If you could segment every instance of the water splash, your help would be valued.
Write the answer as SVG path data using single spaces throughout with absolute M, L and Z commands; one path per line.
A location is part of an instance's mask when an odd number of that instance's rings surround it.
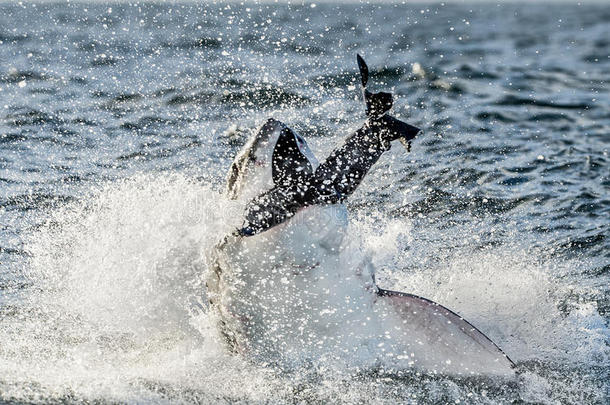
M 560 306 L 572 286 L 552 276 L 557 269 L 546 267 L 528 251 L 501 247 L 467 254 L 459 251 L 425 270 L 411 271 L 403 269 L 414 258 L 403 245 L 413 242 L 408 222 L 385 219 L 381 228 L 358 218 L 353 224 L 375 259 L 385 285 L 426 296 L 460 312 L 496 340 L 517 362 L 522 374 L 519 381 L 513 384 L 390 371 L 381 368 L 349 369 L 327 362 L 308 362 L 290 373 L 250 363 L 244 357 L 228 355 L 207 312 L 203 279 L 206 271 L 204 255 L 220 236 L 236 225 L 235 208 L 210 186 L 182 176 L 141 176 L 103 186 L 79 203 L 72 203 L 52 214 L 46 223 L 33 233 L 27 249 L 32 253 L 29 268 L 31 287 L 21 292 L 23 299 L 17 304 L 3 307 L 0 316 L 0 390 L 4 401 L 92 400 L 137 402 L 144 401 L 213 401 L 246 402 L 299 400 L 355 403 L 379 394 L 381 402 L 390 403 L 397 400 L 494 402 L 508 399 L 544 402 L 581 398 L 595 403 L 603 398 L 603 383 L 586 383 L 575 377 L 583 366 L 601 374 L 608 363 L 607 328 L 592 302 L 574 303 L 568 311 Z M 551 267 L 572 264 L 552 263 Z

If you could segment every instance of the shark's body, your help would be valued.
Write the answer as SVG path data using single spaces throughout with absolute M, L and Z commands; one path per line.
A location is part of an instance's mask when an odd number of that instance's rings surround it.
M 220 329 L 231 349 L 262 361 L 286 365 L 320 357 L 342 360 L 360 367 L 374 365 L 404 369 L 410 368 L 461 375 L 482 374 L 513 375 L 513 364 L 495 344 L 473 326 L 451 311 L 429 300 L 409 294 L 383 290 L 376 285 L 370 257 L 360 249 L 360 239 L 348 234 L 347 210 L 342 203 L 342 191 L 353 191 L 368 169 L 380 155 L 374 148 L 386 148 L 368 141 L 379 129 L 369 122 L 319 166 L 303 139 L 279 121 L 269 120 L 244 148 L 233 163 L 228 182 L 228 196 L 248 203 L 245 227 L 224 239 L 211 254 L 208 281 L 208 296 L 217 316 Z M 289 161 L 280 156 L 278 151 L 288 139 L 294 146 L 287 154 L 301 153 L 289 164 L 297 168 L 278 173 L 277 168 Z M 296 202 L 292 201 L 293 191 L 285 192 L 282 185 L 287 173 L 299 178 Z M 350 159 L 357 162 L 357 166 L 346 171 L 344 163 Z M 379 107 L 367 101 L 367 112 Z M 367 152 L 374 155 L 372 160 L 361 158 Z M 386 120 L 383 125 L 396 126 L 395 122 Z M 338 194 L 328 193 L 329 183 Z M 309 188 L 312 183 L 317 188 L 312 192 Z M 363 85 L 368 74 L 363 72 Z

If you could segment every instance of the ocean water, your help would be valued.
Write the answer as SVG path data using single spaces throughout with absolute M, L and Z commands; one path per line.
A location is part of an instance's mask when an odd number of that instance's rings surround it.
M 190 3 L 23 3 L 0 3 L 0 402 L 255 403 L 608 403 L 610 393 L 610 84 L 610 8 L 600 3 L 491 4 L 483 3 L 344 4 Z M 364 120 L 355 59 L 357 51 L 367 58 L 375 90 L 390 89 L 397 95 L 393 114 L 425 130 L 409 154 L 398 144 L 380 160 L 348 203 L 352 230 L 373 258 L 380 286 L 422 295 L 457 311 L 495 341 L 517 363 L 518 379 L 458 378 L 406 370 L 356 369 L 314 359 L 289 372 L 227 353 L 207 312 L 205 293 L 206 251 L 239 221 L 239 213 L 221 196 L 228 167 L 237 150 L 268 116 L 278 118 L 302 133 L 320 159 Z

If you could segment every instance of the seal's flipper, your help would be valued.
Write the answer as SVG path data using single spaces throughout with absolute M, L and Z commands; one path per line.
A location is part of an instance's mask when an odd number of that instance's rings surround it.
M 402 321 L 405 337 L 412 345 L 411 350 L 414 354 L 415 360 L 423 362 L 439 371 L 465 375 L 483 373 L 510 376 L 514 375 L 514 364 L 503 352 L 500 348 L 474 326 L 452 311 L 430 300 L 411 294 L 380 289 L 377 294 L 379 300 L 389 305 Z M 417 349 L 418 344 L 437 348 L 436 353 L 429 353 L 423 356 L 418 356 Z
M 362 88 L 363 92 L 363 97 L 366 104 L 366 116 L 375 118 L 381 116 L 391 109 L 393 102 L 393 98 L 392 94 L 385 92 L 373 93 L 369 92 L 366 88 L 369 76 L 369 70 L 367 65 L 363 58 L 357 53 L 357 60 L 361 77 Z
M 369 71 L 368 72 L 368 67 L 365 62 L 363 58 L 358 54 L 357 55 L 357 60 L 361 76 L 362 88 L 365 89 L 368 81 Z
M 383 116 L 374 121 L 373 124 L 382 127 L 385 134 L 384 141 L 390 141 L 399 139 L 407 149 L 409 152 L 410 145 L 410 141 L 415 138 L 420 131 L 420 129 L 405 122 L 388 115 L 383 115 Z

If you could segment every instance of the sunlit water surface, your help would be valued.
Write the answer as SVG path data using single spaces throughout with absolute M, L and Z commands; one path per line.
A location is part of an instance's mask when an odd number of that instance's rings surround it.
M 160 402 L 458 403 L 607 403 L 609 392 L 610 156 L 610 8 L 603 5 L 498 5 L 494 4 L 332 5 L 130 5 L 1 3 L 0 20 L 0 401 L 17 402 L 83 401 Z M 518 380 L 460 379 L 405 370 L 357 369 L 314 357 L 291 371 L 255 364 L 226 352 L 208 315 L 203 278 L 206 271 L 205 252 L 237 222 L 232 206 L 221 195 L 226 171 L 240 144 L 270 115 L 287 122 L 307 138 L 320 158 L 364 120 L 356 79 L 355 52 L 365 54 L 378 89 L 392 89 L 398 96 L 394 113 L 425 130 L 409 155 L 398 145 L 382 158 L 349 203 L 352 233 L 372 255 L 381 286 L 420 294 L 458 311 L 499 344 L 517 364 Z

